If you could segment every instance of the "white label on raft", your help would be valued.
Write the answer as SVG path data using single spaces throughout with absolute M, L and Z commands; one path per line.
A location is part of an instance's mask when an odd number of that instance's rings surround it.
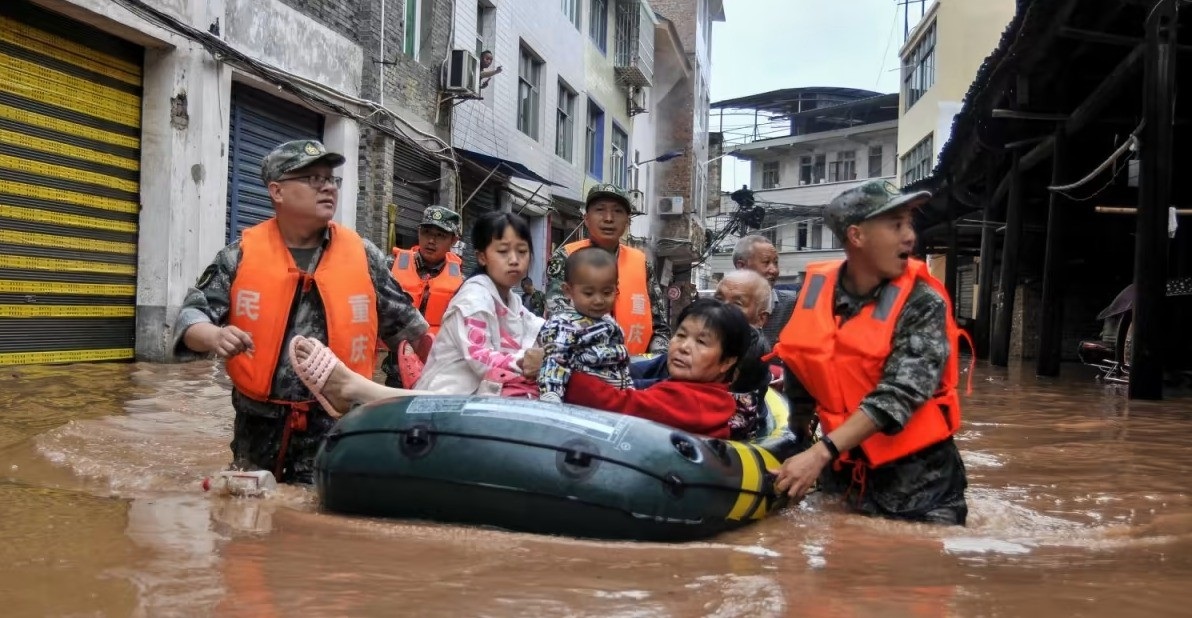
M 554 427 L 582 434 L 592 438 L 613 443 L 619 442 L 631 422 L 629 417 L 620 418 L 614 423 L 610 423 L 607 415 L 570 406 L 565 409 L 556 404 L 525 400 L 519 400 L 485 397 L 417 397 L 407 405 L 405 412 L 409 414 L 458 413 L 465 416 L 478 416 L 523 421 Z
M 627 419 L 618 420 L 615 424 L 610 424 L 603 415 L 574 408 L 563 411 L 557 405 L 525 401 L 520 401 L 515 404 L 497 404 L 486 402 L 471 402 L 461 414 L 468 415 L 483 416 L 525 421 L 560 428 L 612 443 L 618 442 L 629 424 Z

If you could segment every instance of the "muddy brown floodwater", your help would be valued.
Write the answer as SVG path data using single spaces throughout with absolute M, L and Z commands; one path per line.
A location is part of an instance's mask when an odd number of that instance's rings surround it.
M 1074 366 L 1063 381 L 1038 381 L 1023 370 L 978 369 L 960 442 L 971 478 L 969 527 L 946 529 L 854 517 L 820 495 L 744 530 L 703 542 L 673 545 L 591 542 L 444 525 L 346 517 L 320 512 L 310 489 L 287 487 L 268 499 L 237 499 L 203 494 L 198 481 L 227 464 L 232 415 L 223 372 L 211 362 L 183 365 L 111 364 L 3 369 L 0 375 L 0 614 L 7 616 L 363 616 L 1066 616 L 1188 616 L 1192 610 L 1192 398 L 1138 404 Z

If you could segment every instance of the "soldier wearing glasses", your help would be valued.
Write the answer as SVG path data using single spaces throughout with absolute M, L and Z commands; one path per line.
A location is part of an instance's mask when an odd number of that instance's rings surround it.
M 288 343 L 296 334 L 314 338 L 328 345 L 350 368 L 371 380 L 375 369 L 374 345 L 378 337 L 394 349 L 402 340 L 412 342 L 423 359 L 429 347 L 428 325 L 390 274 L 385 256 L 376 245 L 332 221 L 338 202 L 341 179 L 332 174 L 346 159 L 313 139 L 283 143 L 263 158 L 261 175 L 276 213 L 274 217 L 244 231 L 242 238 L 222 249 L 188 292 L 174 328 L 174 354 L 181 360 L 212 353 L 224 359 L 233 384 L 232 403 L 236 413 L 231 449 L 235 468 L 272 470 L 281 482 L 311 482 L 313 460 L 320 440 L 335 421 L 315 401 L 298 376 L 287 353 Z

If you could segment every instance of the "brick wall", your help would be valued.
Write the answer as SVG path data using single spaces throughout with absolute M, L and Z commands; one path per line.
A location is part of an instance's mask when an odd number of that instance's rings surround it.
M 371 4 L 374 0 L 280 0 L 285 4 L 320 22 L 337 33 L 357 43 L 361 43 L 356 13 L 359 5 Z
M 361 98 L 380 102 L 403 118 L 424 121 L 426 127 L 434 125 L 433 134 L 449 143 L 449 107 L 440 116 L 438 103 L 441 65 L 450 52 L 453 0 L 422 0 L 418 60 L 404 51 L 406 4 L 403 0 L 387 0 L 382 20 L 382 0 L 281 0 L 286 4 L 318 21 L 362 47 L 364 60 L 361 84 Z M 359 182 L 356 228 L 361 235 L 382 246 L 386 243 L 389 223 L 388 205 L 393 202 L 394 138 L 378 130 L 362 125 L 360 129 Z

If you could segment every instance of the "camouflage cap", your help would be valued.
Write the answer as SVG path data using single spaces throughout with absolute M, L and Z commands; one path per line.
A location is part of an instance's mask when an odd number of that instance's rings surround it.
M 588 191 L 585 203 L 585 208 L 598 199 L 609 199 L 620 203 L 624 205 L 630 215 L 637 215 L 642 213 L 635 209 L 631 201 L 627 192 L 623 189 L 612 183 L 602 183 L 594 186 Z
M 322 143 L 316 140 L 296 140 L 280 144 L 262 159 L 261 174 L 262 181 L 266 184 L 275 181 L 287 173 L 307 167 L 316 163 L 325 163 L 334 168 L 343 165 L 347 159 L 339 153 L 329 152 Z
M 421 221 L 420 226 L 430 226 L 438 228 L 460 237 L 461 216 L 457 213 L 441 205 L 433 205 L 426 208 Z
M 869 219 L 907 205 L 917 206 L 930 199 L 932 194 L 928 191 L 920 191 L 909 193 L 903 193 L 894 185 L 887 181 L 873 181 L 846 191 L 834 198 L 823 211 L 824 222 L 839 239 L 843 240 L 846 236 L 848 228 Z

